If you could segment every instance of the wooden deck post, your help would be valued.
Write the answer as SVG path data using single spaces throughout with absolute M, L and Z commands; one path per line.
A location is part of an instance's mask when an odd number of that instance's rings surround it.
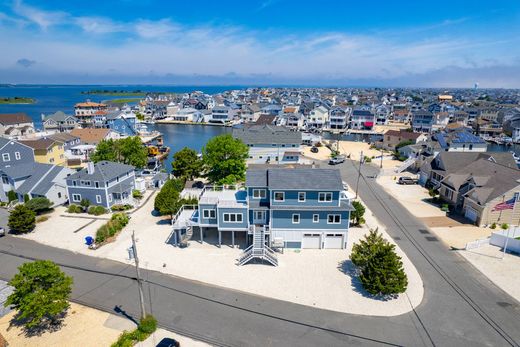
M 203 227 L 201 227 L 199 228 L 200 232 L 200 243 L 203 244 Z
M 232 247 L 235 248 L 235 233 L 236 232 L 232 231 Z
M 218 233 L 218 237 L 219 247 L 221 247 L 221 235 L 222 237 L 221 232 L 219 229 Z

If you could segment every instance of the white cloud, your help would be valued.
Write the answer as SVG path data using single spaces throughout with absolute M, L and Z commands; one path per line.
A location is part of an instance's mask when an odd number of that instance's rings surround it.
M 163 38 L 168 36 L 176 32 L 180 28 L 174 24 L 168 19 L 162 19 L 157 21 L 144 20 L 140 20 L 136 23 L 131 25 L 135 27 L 136 33 L 141 37 L 146 39 Z
M 44 10 L 28 5 L 24 4 L 21 0 L 15 0 L 12 8 L 15 13 L 24 18 L 36 24 L 40 27 L 45 30 L 49 27 L 53 25 L 61 24 L 68 16 L 65 12 L 57 11 L 48 11 Z
M 107 18 L 99 17 L 75 17 L 74 22 L 84 31 L 90 33 L 103 34 L 108 33 L 121 32 L 125 30 L 124 25 L 116 23 L 111 20 Z

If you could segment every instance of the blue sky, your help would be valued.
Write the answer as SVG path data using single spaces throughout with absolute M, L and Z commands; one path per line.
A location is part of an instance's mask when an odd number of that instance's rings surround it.
M 94 83 L 127 84 L 132 83 L 185 84 L 263 84 L 470 87 L 477 81 L 482 87 L 520 87 L 520 1 L 421 1 L 301 1 L 279 0 L 249 1 L 156 1 L 152 0 L 86 1 L 46 1 L 15 0 L 0 2 L 0 83 Z

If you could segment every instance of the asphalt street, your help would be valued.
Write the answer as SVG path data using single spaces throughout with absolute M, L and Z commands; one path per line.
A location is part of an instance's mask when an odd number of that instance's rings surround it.
M 418 220 L 404 209 L 395 198 L 390 196 L 370 178 L 377 174 L 376 167 L 363 167 L 364 176 L 360 179 L 359 190 L 360 196 L 380 221 L 386 226 L 389 233 L 415 264 L 424 282 L 425 292 L 423 301 L 415 311 L 397 317 L 372 317 L 333 312 L 247 294 L 240 292 L 216 287 L 152 271 L 142 271 L 145 281 L 145 297 L 147 309 L 157 317 L 162 327 L 215 345 L 228 346 L 344 346 L 348 345 L 377 346 L 520 346 L 520 304 L 498 288 L 456 253 L 450 251 Z M 72 300 L 110 312 L 119 312 L 134 317 L 139 315 L 138 295 L 134 268 L 122 263 L 86 256 L 8 236 L 0 240 L 0 279 L 8 279 L 16 273 L 16 269 L 22 262 L 34 259 L 50 259 L 60 264 L 65 271 L 73 276 L 75 281 Z M 343 178 L 353 187 L 356 183 L 357 169 L 351 161 L 340 166 Z

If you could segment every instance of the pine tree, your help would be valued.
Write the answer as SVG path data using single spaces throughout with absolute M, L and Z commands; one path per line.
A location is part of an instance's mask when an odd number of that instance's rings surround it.
M 10 214 L 8 220 L 8 225 L 11 230 L 16 233 L 27 233 L 31 231 L 35 228 L 35 219 L 36 213 L 32 210 L 27 207 L 23 204 L 16 206 Z
M 396 254 L 394 245 L 383 239 L 381 234 L 376 230 L 371 231 L 360 243 L 354 245 L 351 256 L 352 263 L 357 266 L 360 280 L 365 290 L 374 295 L 393 295 L 405 292 L 408 284 L 406 273 L 404 271 L 403 264 L 400 257 Z

